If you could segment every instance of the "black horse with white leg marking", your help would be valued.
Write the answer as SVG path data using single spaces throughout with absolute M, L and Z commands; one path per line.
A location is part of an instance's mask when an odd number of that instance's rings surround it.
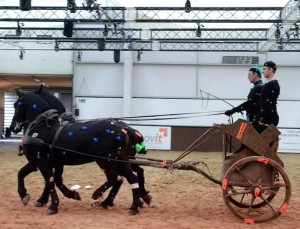
M 58 211 L 59 200 L 55 188 L 53 174 L 53 169 L 55 164 L 76 165 L 95 161 L 100 166 L 104 169 L 108 180 L 94 192 L 92 198 L 96 200 L 109 188 L 116 182 L 119 174 L 123 174 L 132 186 L 133 200 L 130 210 L 130 214 L 136 214 L 140 205 L 138 181 L 129 162 L 122 162 L 114 161 L 114 159 L 119 159 L 124 161 L 128 161 L 130 148 L 128 144 L 128 138 L 127 131 L 121 126 L 113 122 L 106 120 L 95 120 L 83 123 L 69 123 L 62 127 L 59 121 L 57 112 L 50 109 L 49 105 L 39 96 L 31 93 L 20 96 L 15 103 L 15 113 L 12 121 L 11 128 L 15 133 L 20 132 L 23 126 L 25 127 L 24 144 L 24 152 L 29 161 L 34 161 L 41 172 L 45 180 L 46 187 L 50 190 L 51 203 L 47 213 L 54 214 Z M 87 152 L 88 155 L 83 155 L 78 152 Z M 99 157 L 104 157 L 108 159 L 99 159 Z

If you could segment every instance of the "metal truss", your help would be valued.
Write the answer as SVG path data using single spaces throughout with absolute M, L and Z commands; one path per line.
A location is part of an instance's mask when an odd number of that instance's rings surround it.
M 114 7 L 103 7 L 98 8 L 78 7 L 75 13 L 68 11 L 66 7 L 32 7 L 32 10 L 28 11 L 20 11 L 18 7 L 8 7 L 0 7 L 0 21 L 17 21 L 28 22 L 32 21 L 45 22 L 63 22 L 67 19 L 76 22 L 116 22 L 120 23 L 131 22 L 140 22 L 145 23 L 149 22 L 154 23 L 161 22 L 184 23 L 200 22 L 203 23 L 277 23 L 281 22 L 279 17 L 281 8 L 277 7 L 267 7 L 262 8 L 254 7 L 216 7 L 212 8 L 202 7 L 192 8 L 191 13 L 186 13 L 184 7 L 138 7 L 134 8 Z
M 98 28 L 73 28 L 73 40 L 79 39 L 84 40 L 103 38 L 111 39 L 123 37 L 132 39 L 133 40 L 140 40 L 144 39 L 153 40 L 183 40 L 187 41 L 212 40 L 218 40 L 253 41 L 260 41 L 267 40 L 266 37 L 267 29 L 242 29 L 238 28 L 234 29 L 211 29 L 201 28 L 201 34 L 197 34 L 195 29 L 178 29 L 174 28 L 156 29 L 137 29 L 133 28 L 117 29 L 107 29 L 107 35 L 104 37 L 104 27 Z M 39 40 L 44 39 L 71 39 L 65 37 L 63 34 L 63 28 L 45 28 L 25 27 L 18 30 L 18 27 L 0 27 L 0 39 L 35 39 Z M 17 30 L 21 35 L 16 35 Z
M 268 40 L 260 43 L 259 46 L 259 53 L 265 53 L 272 49 L 275 46 L 281 45 L 281 40 L 290 30 L 292 33 L 293 27 L 297 27 L 297 23 L 300 22 L 300 1 L 296 0 L 289 0 L 289 1 L 283 9 L 282 9 L 280 14 L 281 22 L 276 24 L 273 24 L 270 28 L 267 33 L 267 36 Z M 299 39 L 299 34 L 297 31 L 297 36 Z
M 192 8 L 192 11 L 190 13 L 186 13 L 183 8 L 174 8 L 164 7 L 162 8 L 136 8 L 131 10 L 135 12 L 136 17 L 135 17 L 134 21 L 139 22 L 178 22 L 182 23 L 187 22 L 215 23 L 272 23 L 279 22 L 279 16 L 281 8 L 275 7 L 264 8 L 234 7 L 218 7 L 210 8 L 206 7 L 196 8 Z
M 175 42 L 167 41 L 133 41 L 111 40 L 107 39 L 105 43 L 105 51 L 119 50 L 124 51 L 136 51 L 140 50 L 145 51 L 199 51 L 197 52 L 205 51 L 224 52 L 222 51 L 239 52 L 258 52 L 258 42 L 204 42 L 206 41 L 198 42 L 187 42 L 183 41 L 181 42 L 173 41 Z M 0 46 L 1 50 L 39 50 L 72 51 L 100 51 L 98 47 L 98 40 L 80 41 L 68 40 L 64 39 L 55 41 L 51 40 L 44 40 L 38 41 L 26 40 L 11 42 L 5 46 L 12 45 L 6 48 L 1 48 L 1 39 L 0 42 Z M 298 52 L 300 49 L 300 41 L 298 42 L 291 42 L 283 48 L 279 49 L 277 45 L 271 47 L 270 51 Z M 54 48 L 57 44 L 57 49 Z
M 5 6 L 0 7 L 0 47 L 6 45 L 7 49 L 25 49 L 54 50 L 54 44 L 59 44 L 59 50 L 98 50 L 98 42 L 100 38 L 104 38 L 106 43 L 105 50 L 113 50 L 118 49 L 122 50 L 167 51 L 239 51 L 256 52 L 279 51 L 299 51 L 300 42 L 298 29 L 300 20 L 299 11 L 299 1 L 290 0 L 285 8 L 277 7 L 197 7 L 186 13 L 184 7 L 138 7 L 134 8 L 114 7 L 100 7 L 98 4 L 92 7 L 78 7 L 72 12 L 65 7 L 34 7 L 29 11 L 20 11 L 19 7 Z M 66 21 L 74 22 L 73 37 L 64 37 L 61 25 Z M 232 28 L 233 24 L 238 25 L 245 23 L 252 24 L 264 23 L 273 24 L 270 28 L 240 28 Z M 151 28 L 151 23 L 163 23 L 164 28 Z M 38 25 L 34 27 L 23 26 L 24 21 Z M 280 24 L 281 34 L 279 38 L 274 37 Z M 213 28 L 212 23 L 221 23 L 221 28 Z M 196 33 L 197 28 L 190 28 L 191 24 L 200 27 L 201 31 Z M 44 22 L 50 22 L 54 25 L 45 27 Z M 185 23 L 185 27 L 177 23 Z M 206 26 L 201 29 L 200 24 Z M 61 26 L 57 27 L 58 22 Z

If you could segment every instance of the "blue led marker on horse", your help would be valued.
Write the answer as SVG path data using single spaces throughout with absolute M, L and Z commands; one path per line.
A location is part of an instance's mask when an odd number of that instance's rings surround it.
M 127 135 L 122 127 L 109 121 L 101 120 L 90 121 L 86 123 L 69 123 L 61 128 L 57 112 L 50 109 L 46 102 L 38 96 L 33 94 L 27 94 L 23 95 L 19 94 L 19 98 L 15 104 L 15 113 L 12 121 L 11 128 L 15 133 L 20 132 L 23 126 L 25 127 L 24 144 L 24 153 L 29 161 L 34 161 L 43 175 L 47 187 L 50 191 L 51 200 L 51 204 L 48 210 L 48 214 L 55 214 L 58 210 L 59 200 L 55 190 L 52 168 L 52 163 L 59 164 L 57 163 L 72 165 L 86 163 L 94 161 L 105 170 L 108 181 L 97 189 L 91 197 L 96 200 L 110 187 L 117 181 L 118 174 L 122 172 L 132 186 L 133 200 L 129 213 L 136 214 L 140 205 L 139 194 L 139 190 L 136 177 L 129 163 L 123 163 L 110 160 L 101 160 L 96 157 L 101 156 L 113 159 L 128 160 L 128 154 L 129 148 Z M 122 136 L 122 140 L 116 140 L 110 136 L 106 137 L 105 129 L 112 129 L 115 136 Z M 82 133 L 79 128 L 84 125 L 87 125 L 89 129 L 88 133 Z M 96 144 L 92 142 L 92 137 L 96 136 L 103 140 Z M 66 136 L 69 132 L 73 132 L 75 136 L 71 137 Z M 78 152 L 88 152 L 88 156 L 78 154 Z M 36 104 L 36 110 L 29 109 L 33 104 Z M 18 106 L 19 102 L 23 102 L 23 106 Z M 117 172 L 120 168 L 121 172 Z

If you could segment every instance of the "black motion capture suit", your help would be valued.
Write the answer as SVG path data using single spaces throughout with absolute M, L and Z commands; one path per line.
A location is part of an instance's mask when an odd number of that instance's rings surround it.
M 250 91 L 247 98 L 248 98 L 246 102 L 243 103 L 238 106 L 226 111 L 225 114 L 229 116 L 237 112 L 246 111 L 247 121 L 252 122 L 256 117 L 260 110 L 260 98 L 262 89 L 264 84 L 263 84 L 262 80 L 261 80 L 254 82 L 254 86 Z M 250 71 L 253 71 L 261 75 L 261 71 L 259 67 L 255 66 L 254 66 L 250 68 Z
M 277 111 L 277 100 L 280 93 L 280 88 L 279 84 L 277 80 L 272 80 L 264 85 L 263 89 L 261 92 L 261 97 L 260 101 L 261 105 L 260 110 L 258 114 L 258 121 L 262 123 L 270 125 L 271 124 L 275 124 L 273 125 L 277 126 L 279 122 L 279 117 Z

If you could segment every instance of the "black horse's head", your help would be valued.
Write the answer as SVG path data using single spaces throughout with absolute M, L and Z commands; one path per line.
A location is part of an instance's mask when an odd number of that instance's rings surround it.
M 15 111 L 10 128 L 14 133 L 19 133 L 22 129 L 23 127 L 26 128 L 30 122 L 34 120 L 37 116 L 46 111 L 50 109 L 51 109 L 47 102 L 37 95 L 32 93 L 25 94 L 21 92 L 18 90 L 16 90 L 17 94 L 19 97 L 15 103 L 14 102 L 14 107 Z
M 66 109 L 59 99 L 53 95 L 48 92 L 44 90 L 44 86 L 42 83 L 41 85 L 38 89 L 34 91 L 34 93 L 42 97 L 49 105 L 51 109 L 56 109 L 59 115 L 67 111 L 66 110 Z

